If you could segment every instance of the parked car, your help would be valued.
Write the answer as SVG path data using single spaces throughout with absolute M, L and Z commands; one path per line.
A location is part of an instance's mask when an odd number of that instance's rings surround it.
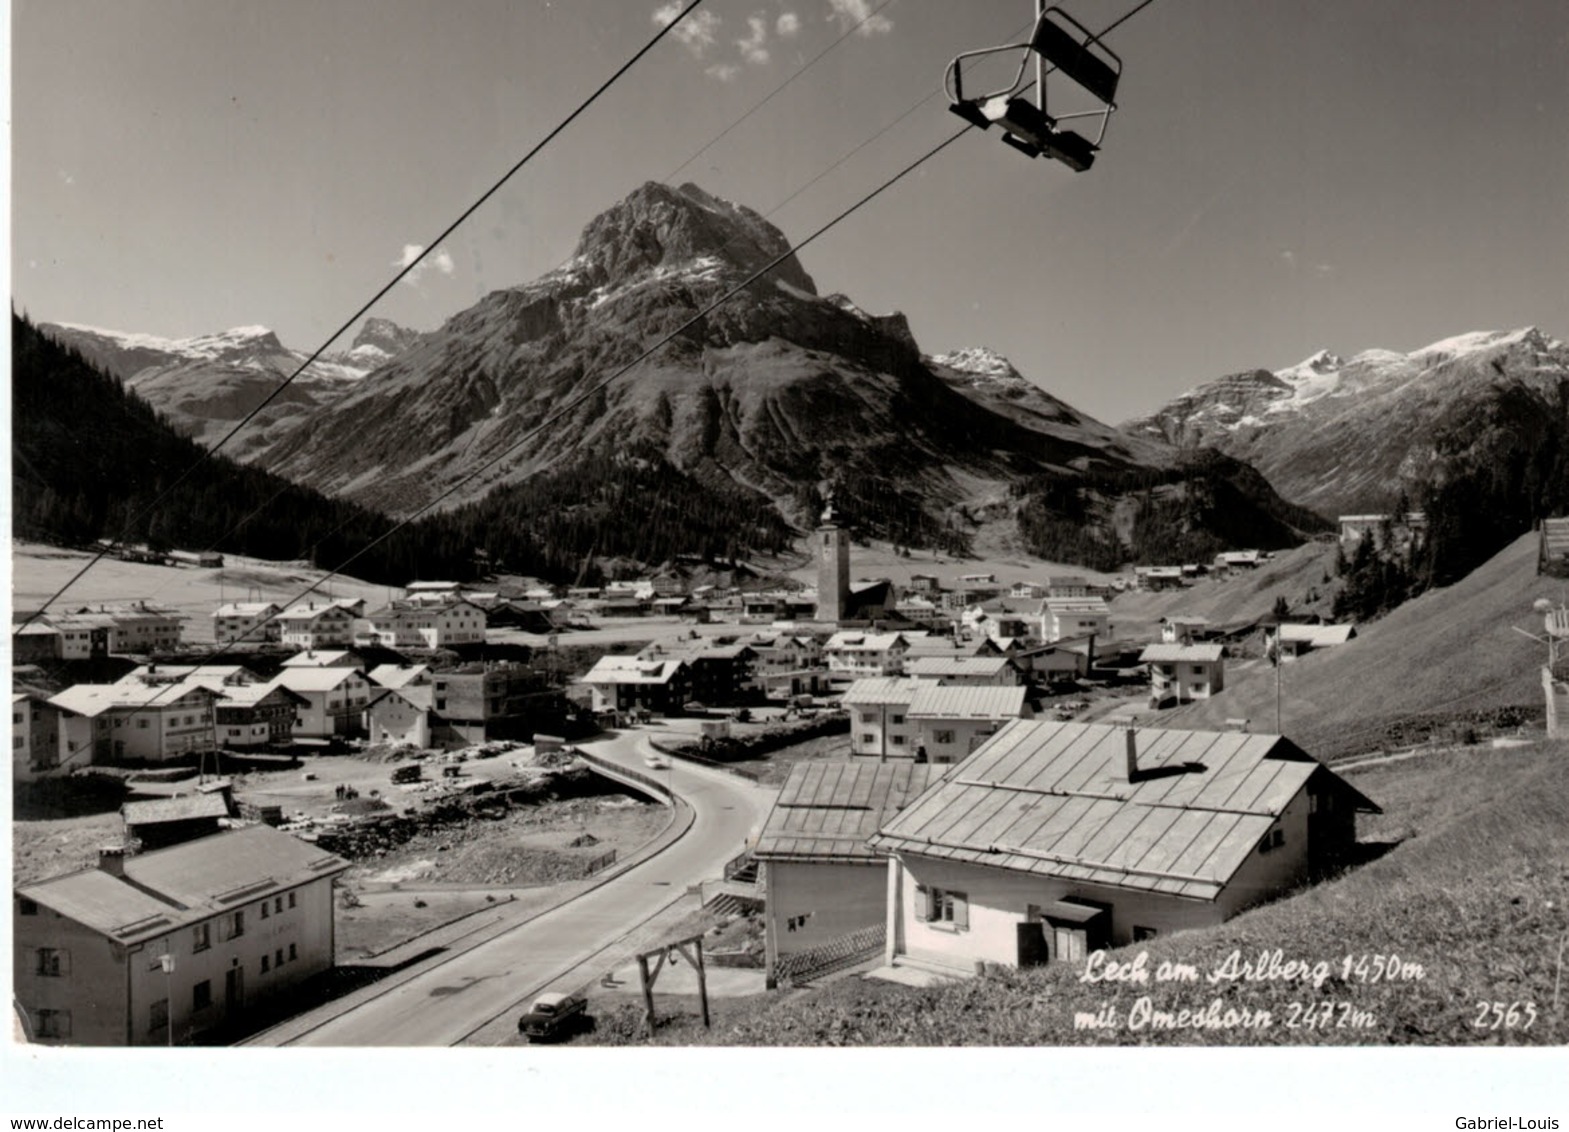
M 518 1030 L 529 1042 L 544 1042 L 558 1039 L 591 1025 L 591 1020 L 587 1014 L 587 1002 L 583 997 L 560 992 L 548 992 L 537 997 L 528 1011 L 519 1018 Z
M 662 770 L 669 769 L 671 765 L 670 759 L 662 754 L 652 753 L 645 756 L 643 761 L 646 767 L 657 770 Z

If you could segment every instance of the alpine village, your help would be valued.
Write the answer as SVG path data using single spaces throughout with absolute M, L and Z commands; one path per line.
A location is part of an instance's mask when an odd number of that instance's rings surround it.
M 647 183 L 586 224 L 570 262 L 534 281 L 498 290 L 424 334 L 373 317 L 346 351 L 319 357 L 220 454 L 203 456 L 307 357 L 256 326 L 183 341 L 13 317 L 13 1021 L 24 1041 L 82 1045 L 582 1045 L 1563 1044 L 1569 1037 L 1552 964 L 1569 905 L 1569 662 L 1557 654 L 1569 630 L 1569 346 L 1539 328 L 1470 330 L 1407 354 L 1379 348 L 1215 377 L 1146 417 L 1110 426 L 1074 410 L 987 348 L 927 356 L 906 320 L 821 291 L 773 224 L 700 188 Z M 660 351 L 607 384 L 600 378 L 683 324 Z

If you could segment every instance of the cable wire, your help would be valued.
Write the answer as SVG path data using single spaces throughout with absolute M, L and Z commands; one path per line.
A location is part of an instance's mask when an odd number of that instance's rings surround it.
M 311 365 L 360 318 L 370 310 L 533 158 L 591 106 L 604 93 L 704 1 L 690 0 L 687 6 L 605 80 L 567 116 L 402 268 L 265 398 L 252 409 L 210 448 L 205 451 L 149 504 L 126 521 L 123 531 L 130 531 L 136 522 L 154 510 L 182 483 L 222 448 Z M 110 546 L 101 550 L 13 632 L 13 636 L 30 625 L 110 551 Z

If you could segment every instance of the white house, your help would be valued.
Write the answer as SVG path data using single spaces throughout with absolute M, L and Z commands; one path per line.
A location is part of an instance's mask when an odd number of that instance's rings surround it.
M 1104 599 L 1083 597 L 1048 597 L 1040 604 L 1041 638 L 1048 642 L 1093 635 L 1103 641 L 1109 634 L 1109 609 Z
M 1150 701 L 1153 706 L 1165 706 L 1209 698 L 1224 690 L 1224 647 L 1218 644 L 1180 645 L 1162 643 L 1147 645 L 1140 656 L 1140 663 L 1148 665 L 1151 679 Z
M 865 677 L 852 683 L 841 696 L 840 704 L 849 712 L 852 755 L 882 758 L 915 758 L 917 728 L 908 717 L 909 706 L 923 682 L 909 677 Z
M 14 999 L 29 1041 L 66 1045 L 121 1046 L 182 1044 L 196 1034 L 242 1018 L 334 966 L 333 879 L 349 868 L 349 862 L 263 824 L 133 856 L 117 850 L 103 854 L 101 866 L 18 887 L 13 893 Z
M 276 617 L 281 643 L 307 650 L 347 648 L 353 644 L 354 625 L 358 612 L 351 604 L 325 599 L 308 599 L 283 609 Z
M 24 691 L 13 694 L 12 722 L 13 736 L 13 782 L 29 781 L 39 776 L 57 772 L 61 769 L 60 710 L 42 694 Z
M 354 624 L 353 642 L 358 645 L 394 648 L 421 648 L 432 649 L 485 642 L 486 611 L 467 599 L 445 601 L 397 601 L 371 612 Z
M 274 619 L 281 607 L 273 602 L 230 602 L 220 606 L 213 615 L 215 640 L 220 645 L 238 642 L 255 643 L 275 642 L 281 639 L 281 625 Z
M 782 979 L 809 977 L 824 964 L 858 952 L 877 954 L 885 947 L 887 859 L 869 849 L 866 840 L 928 786 L 930 768 L 907 761 L 892 763 L 829 763 L 810 761 L 795 765 L 760 833 L 753 856 L 761 863 L 768 898 L 764 912 L 768 986 Z
M 431 746 L 430 711 L 429 697 L 410 696 L 411 689 L 398 690 L 386 688 L 372 691 L 372 697 L 365 713 L 370 744 L 411 745 L 422 748 Z
M 907 707 L 906 717 L 916 728 L 916 757 L 937 764 L 958 762 L 971 753 L 988 736 L 1009 720 L 1032 717 L 1033 713 L 1026 700 L 1026 688 L 1017 684 L 984 686 L 945 685 L 923 680 Z
M 900 675 L 903 671 L 903 658 L 909 647 L 910 633 L 870 633 L 854 630 L 835 632 L 823 646 L 823 655 L 831 674 L 850 678 Z
M 1203 634 L 1209 627 L 1208 619 L 1196 615 L 1182 614 L 1173 614 L 1161 618 L 1161 639 L 1163 643 L 1186 645 L 1194 643 L 1195 636 Z
M 1283 737 L 1021 720 L 1009 724 L 890 819 L 868 842 L 874 851 L 890 854 L 885 959 L 894 966 L 909 965 L 951 974 L 972 974 L 983 963 L 1022 967 L 1060 961 L 1081 963 L 1090 951 L 1214 924 L 1342 863 L 1355 845 L 1355 813 L 1379 811 L 1364 795 Z
M 364 673 L 359 669 L 298 667 L 281 669 L 274 682 L 304 698 L 306 703 L 299 707 L 293 733 L 296 738 L 326 738 L 360 733 L 363 728 L 363 713 L 369 701 L 371 687 Z
M 1293 660 L 1310 651 L 1342 645 L 1356 637 L 1356 627 L 1351 624 L 1339 624 L 1323 625 L 1281 623 L 1273 635 L 1266 629 L 1266 648 L 1275 650 L 1280 659 L 1287 661 Z
M 157 762 L 214 749 L 216 741 L 214 703 L 220 694 L 192 680 L 162 685 L 117 684 L 72 686 L 50 698 L 50 703 L 60 710 L 60 764 L 109 764 L 125 760 Z

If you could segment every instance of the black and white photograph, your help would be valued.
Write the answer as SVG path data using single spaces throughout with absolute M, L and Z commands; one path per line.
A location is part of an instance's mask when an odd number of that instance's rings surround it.
M 876 1117 L 1084 1119 L 1553 1132 L 1569 1118 L 1569 118 L 1569 6 L 1547 0 L 8 0 L 9 470 L 11 995 L 0 1104 L 14 1129 L 310 1128 L 571 1116 L 855 1124 Z

